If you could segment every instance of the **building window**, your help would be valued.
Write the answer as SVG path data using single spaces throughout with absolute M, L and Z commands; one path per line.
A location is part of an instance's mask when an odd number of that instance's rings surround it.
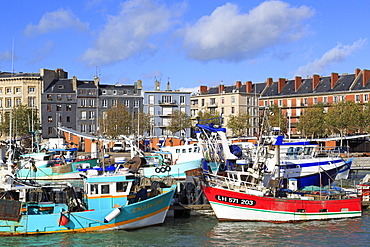
M 356 102 L 360 102 L 360 95 L 355 95 L 355 100 Z
M 304 106 L 308 106 L 308 98 L 304 98 Z
M 35 87 L 29 87 L 29 93 L 34 93 L 35 91 Z
M 334 103 L 338 102 L 338 96 L 334 96 L 333 99 L 333 101 Z
M 69 123 L 71 122 L 71 117 L 70 116 L 66 116 L 66 122 Z
M 154 95 L 149 95 L 148 98 L 148 103 L 150 104 L 154 104 Z
M 90 133 L 95 132 L 95 125 L 93 124 L 89 124 L 89 131 Z
M 279 107 L 282 107 L 283 106 L 282 102 L 284 101 L 280 100 L 278 102 Z
M 60 101 L 62 100 L 62 95 L 60 94 L 57 95 L 57 100 Z
M 103 89 L 102 94 L 107 94 L 107 92 L 108 91 L 104 90 Z
M 185 104 L 185 96 L 180 96 L 180 104 Z
M 2 90 L 3 91 L 1 87 L 0 89 L 0 94 L 2 94 Z
M 11 99 L 7 99 L 7 107 L 12 107 L 12 100 Z
M 107 100 L 102 100 L 102 107 L 107 107 L 108 105 L 107 104 Z
M 235 107 L 231 107 L 231 114 L 235 114 Z
M 52 111 L 52 105 L 48 104 L 47 107 L 47 111 L 50 111 L 48 112 Z
M 48 116 L 48 122 L 53 122 L 53 117 L 52 116 Z
M 324 97 L 323 98 L 323 103 L 326 104 L 328 103 L 328 97 L 326 96 Z
M 113 95 L 116 95 L 117 94 L 117 90 L 113 90 Z
M 202 99 L 201 106 L 203 107 L 205 104 L 205 99 Z
M 53 135 L 53 127 L 48 127 L 48 135 Z
M 2 103 L 2 99 L 0 99 L 0 107 L 3 107 Z
M 66 96 L 66 100 L 69 101 L 73 100 L 72 99 L 72 95 L 71 94 L 67 94 Z
M 66 105 L 66 111 L 72 111 L 72 105 Z
M 62 105 L 56 105 L 56 111 L 62 111 Z
M 154 116 L 154 108 L 155 107 L 151 106 L 147 109 L 149 109 L 149 115 Z
M 86 124 L 81 124 L 81 132 L 85 133 L 86 131 Z
M 117 100 L 112 100 L 112 106 L 117 106 L 118 103 Z
M 268 105 L 268 101 L 266 99 L 264 102 L 264 106 L 267 107 Z
M 364 94 L 364 101 L 367 102 L 368 102 L 368 94 Z
M 221 114 L 224 114 L 224 107 L 222 107 L 221 110 Z
M 314 97 L 313 102 L 314 104 L 318 104 L 318 98 L 316 97 Z
M 127 107 L 129 107 L 129 100 L 124 100 L 124 105 Z
M 52 100 L 52 95 L 51 94 L 47 94 L 47 100 L 50 101 Z
M 88 91 L 88 95 L 95 95 L 95 91 L 96 90 L 92 89 Z
M 95 115 L 95 111 L 89 111 L 89 118 L 90 120 L 94 119 Z
M 134 108 L 139 108 L 139 100 L 135 100 L 134 103 Z
M 11 88 L 6 88 L 6 94 L 11 94 L 12 91 Z
M 165 96 L 162 96 L 162 103 L 172 103 L 172 96 L 167 95 L 163 95 Z
M 85 107 L 86 105 L 86 99 L 81 99 L 80 101 L 80 105 L 81 107 Z
M 224 97 L 221 97 L 221 103 L 222 105 L 226 102 L 223 101 L 225 101 Z
M 21 104 L 21 99 L 17 98 L 16 97 L 15 102 L 16 107 L 20 106 Z
M 233 95 L 231 98 L 231 104 L 235 104 L 235 97 Z
M 21 92 L 21 88 L 17 87 L 16 89 L 15 87 L 15 93 L 20 93 Z
M 95 105 L 95 100 L 94 99 L 90 99 L 89 101 L 89 105 L 90 107 L 94 107 Z
M 86 111 L 82 111 L 81 114 L 81 120 L 86 120 L 86 116 L 87 117 Z
M 30 107 L 34 107 L 35 105 L 35 98 L 34 97 L 30 97 L 29 100 L 29 105 Z
M 215 98 L 210 98 L 210 105 L 215 105 L 216 103 L 215 102 Z

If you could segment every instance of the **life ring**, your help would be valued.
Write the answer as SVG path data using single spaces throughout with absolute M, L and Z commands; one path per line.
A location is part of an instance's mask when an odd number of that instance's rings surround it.
M 166 172 L 166 167 L 161 167 L 160 170 L 163 174 L 164 173 Z
M 166 171 L 169 172 L 171 171 L 171 167 L 170 166 L 166 166 Z
M 162 172 L 161 171 L 161 168 L 157 167 L 156 169 L 155 167 L 155 172 L 158 173 Z

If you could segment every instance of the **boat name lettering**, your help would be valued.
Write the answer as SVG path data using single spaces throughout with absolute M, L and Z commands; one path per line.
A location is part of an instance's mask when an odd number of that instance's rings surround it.
M 133 208 L 132 212 L 135 213 L 142 211 L 143 211 L 159 204 L 162 203 L 163 199 L 159 199 L 161 200 L 157 200 L 152 203 L 143 205 L 139 207 Z
M 237 204 L 252 206 L 256 205 L 256 201 L 255 200 L 241 199 L 237 198 L 229 197 L 224 196 L 216 195 L 216 200 L 226 202 Z

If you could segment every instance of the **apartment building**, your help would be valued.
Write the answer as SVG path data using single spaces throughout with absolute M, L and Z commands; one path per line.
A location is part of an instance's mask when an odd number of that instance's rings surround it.
M 288 136 L 294 136 L 300 133 L 296 129 L 299 118 L 307 108 L 315 104 L 322 103 L 326 106 L 326 110 L 335 103 L 344 100 L 348 100 L 360 103 L 366 103 L 369 101 L 370 87 L 370 70 L 365 70 L 356 69 L 354 74 L 343 74 L 333 73 L 329 76 L 314 75 L 308 78 L 296 77 L 292 80 L 287 80 L 281 77 L 277 81 L 273 82 L 272 78 L 268 78 L 266 82 L 266 87 L 261 94 L 259 101 L 259 107 L 266 107 L 276 105 L 282 109 L 282 113 L 288 120 Z
M 247 136 L 252 136 L 258 129 L 258 117 L 259 113 L 258 104 L 258 98 L 265 87 L 265 83 L 257 83 L 253 84 L 251 81 L 247 81 L 244 85 L 241 81 L 237 81 L 235 85 L 227 86 L 221 84 L 217 87 L 200 86 L 199 92 L 191 97 L 191 117 L 196 123 L 199 112 L 209 111 L 212 113 L 218 112 L 222 120 L 222 126 L 226 126 L 231 115 L 237 115 L 240 113 L 248 113 L 250 117 L 250 127 L 247 131 Z M 227 136 L 232 136 L 231 130 L 227 129 Z
M 191 92 L 181 92 L 177 90 L 173 91 L 170 88 L 170 82 L 167 83 L 167 89 L 162 91 L 160 89 L 160 83 L 157 79 L 155 82 L 155 91 L 143 91 L 144 105 L 144 112 L 153 116 L 153 119 L 150 136 L 163 136 L 172 135 L 167 128 L 170 118 L 169 116 L 176 110 L 182 111 L 189 115 L 190 115 L 190 96 Z M 190 129 L 176 134 L 176 135 L 188 138 L 192 134 Z

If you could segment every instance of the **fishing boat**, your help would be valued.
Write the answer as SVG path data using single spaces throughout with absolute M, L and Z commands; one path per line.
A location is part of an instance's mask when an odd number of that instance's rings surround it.
M 182 180 L 186 178 L 186 172 L 192 170 L 200 168 L 203 155 L 201 150 L 197 143 L 187 144 L 177 146 L 167 147 L 163 147 L 158 151 L 154 152 L 149 155 L 146 155 L 141 152 L 137 152 L 136 154 L 132 155 L 132 159 L 128 160 L 127 163 L 130 167 L 135 167 L 139 174 L 146 177 L 157 176 L 161 178 L 167 176 L 171 176 L 178 180 Z M 135 148 L 131 149 L 135 151 Z
M 0 192 L 1 196 L 0 203 L 0 235 L 24 235 L 54 233 L 69 233 L 98 231 L 122 229 L 127 230 L 162 224 L 164 221 L 176 189 L 176 185 L 168 186 L 161 184 L 153 184 L 149 187 L 141 186 L 140 178 L 126 170 L 117 170 L 113 173 L 106 173 L 99 175 L 90 171 L 83 179 L 83 188 L 75 188 L 69 183 L 61 183 L 39 184 L 19 179 L 12 173 L 12 166 L 0 168 Z
M 45 180 L 54 180 L 77 179 L 81 179 L 79 169 L 83 169 L 95 167 L 99 165 L 99 161 L 98 158 L 93 158 L 83 157 L 77 158 L 77 148 L 62 148 L 60 149 L 50 149 L 49 152 L 40 152 L 21 155 L 20 166 L 17 172 L 17 177 L 22 179 Z
M 311 144 L 307 142 L 291 142 L 287 143 L 283 142 L 283 136 L 269 136 L 259 141 L 256 145 L 252 146 L 246 150 L 242 150 L 238 145 L 231 144 L 226 137 L 226 129 L 208 125 L 197 124 L 198 129 L 199 143 L 204 146 L 205 154 L 202 163 L 203 169 L 207 170 L 211 173 L 219 171 L 237 171 L 241 166 L 252 163 L 258 157 L 259 161 L 264 168 L 264 181 L 265 185 L 272 179 L 281 178 L 286 187 L 290 179 L 295 179 L 298 188 L 303 188 L 307 186 L 326 186 L 331 184 L 337 179 L 346 179 L 348 175 L 353 159 L 353 158 L 346 161 L 339 155 L 326 153 L 316 145 Z M 276 154 L 271 145 L 273 142 L 282 147 L 283 152 L 279 153 L 279 167 L 276 163 Z
M 346 192 L 338 188 L 328 187 L 313 191 L 301 190 L 296 190 L 296 184 L 291 180 L 291 184 L 293 188 L 282 189 L 283 185 L 281 178 L 274 179 L 269 181 L 268 186 L 263 183 L 265 170 L 263 164 L 257 157 L 252 163 L 245 163 L 239 171 L 226 170 L 224 175 L 213 174 L 208 172 L 204 173 L 204 181 L 203 190 L 218 220 L 223 221 L 257 221 L 280 222 L 292 222 L 314 220 L 323 220 L 360 217 L 362 212 L 361 203 L 361 199 L 356 197 L 347 196 Z M 280 168 L 279 152 L 280 154 L 279 145 L 275 145 L 275 164 Z

